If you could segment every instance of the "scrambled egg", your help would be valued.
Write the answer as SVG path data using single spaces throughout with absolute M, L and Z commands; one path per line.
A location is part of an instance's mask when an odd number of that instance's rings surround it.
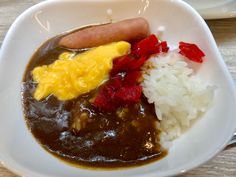
M 94 89 L 100 85 L 106 80 L 108 79 L 109 73 L 112 68 L 113 59 L 115 58 L 129 53 L 131 45 L 127 42 L 121 41 L 106 45 L 97 47 L 83 53 L 76 55 L 73 53 L 66 52 L 61 54 L 58 61 L 57 59 L 53 64 L 36 67 L 32 72 L 33 76 L 33 80 L 37 82 L 38 84 L 34 94 L 34 99 L 40 100 L 46 97 L 51 94 L 55 96 L 60 100 L 67 100 L 75 98 L 82 94 L 86 93 Z

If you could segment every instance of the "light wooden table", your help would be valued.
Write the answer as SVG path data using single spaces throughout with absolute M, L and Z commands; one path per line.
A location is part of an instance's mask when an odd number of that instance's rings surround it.
M 218 20 L 207 21 L 208 24 L 216 40 L 221 53 L 235 81 L 236 81 L 236 18 L 232 19 Z M 204 165 L 185 174 L 180 177 L 236 177 L 236 146 L 228 149 L 222 152 L 210 161 Z M 23 12 L 24 10 L 37 3 L 43 0 L 0 0 L 0 47 L 5 35 L 11 24 L 19 14 Z M 5 168 L 0 165 L 0 177 L 17 177 L 17 176 Z

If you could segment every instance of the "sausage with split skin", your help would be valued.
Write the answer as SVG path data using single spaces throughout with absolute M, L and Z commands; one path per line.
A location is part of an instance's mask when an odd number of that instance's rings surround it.
M 90 27 L 74 32 L 65 36 L 59 41 L 59 45 L 68 48 L 76 49 L 87 48 L 95 47 L 109 43 L 119 41 L 125 41 L 132 42 L 140 40 L 148 36 L 150 32 L 149 31 L 149 25 L 147 21 L 143 18 L 139 17 L 139 18 L 128 19 L 114 23 Z

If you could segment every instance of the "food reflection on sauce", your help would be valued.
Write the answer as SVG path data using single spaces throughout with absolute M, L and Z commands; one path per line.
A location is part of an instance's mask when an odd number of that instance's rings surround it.
M 69 51 L 57 44 L 61 37 L 55 37 L 43 44 L 34 55 L 27 68 L 23 80 L 23 88 L 22 92 L 23 98 L 23 104 L 26 122 L 33 135 L 46 150 L 54 155 L 67 162 L 77 165 L 88 167 L 100 167 L 104 168 L 117 167 L 128 167 L 142 165 L 163 158 L 168 152 L 160 146 L 159 133 L 157 126 L 159 123 L 155 113 L 154 105 L 148 103 L 143 95 L 139 102 L 134 105 L 128 107 L 120 108 L 113 112 L 103 112 L 93 106 L 92 101 L 100 88 L 95 89 L 72 100 L 62 101 L 51 95 L 42 100 L 38 101 L 33 96 L 37 86 L 32 76 L 32 70 L 36 67 L 53 63 L 59 56 L 63 52 Z

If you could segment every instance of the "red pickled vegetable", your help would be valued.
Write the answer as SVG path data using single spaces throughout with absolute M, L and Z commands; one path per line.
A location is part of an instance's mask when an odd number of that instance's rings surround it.
M 116 109 L 119 105 L 115 102 L 114 101 L 114 96 L 116 91 L 119 90 L 122 85 L 122 82 L 121 77 L 115 77 L 110 80 L 100 89 L 99 93 L 96 97 L 94 103 L 95 106 L 103 110 L 108 111 L 112 111 Z
M 155 51 L 155 47 L 158 43 L 158 41 L 157 37 L 153 34 L 148 37 L 135 44 L 134 45 L 132 50 L 132 54 L 133 54 L 139 57 L 142 56 L 147 56 L 151 55 Z
M 203 51 L 195 44 L 187 43 L 183 42 L 179 42 L 179 49 L 180 49 L 179 53 L 184 56 L 188 58 L 190 60 L 195 62 L 202 63 L 203 61 L 203 59 L 202 59 L 205 55 Z
M 139 100 L 141 96 L 142 92 L 142 87 L 140 86 L 131 86 L 129 87 L 123 87 L 118 90 L 115 94 L 115 98 L 119 100 L 121 102 L 125 103 L 127 105 L 134 104 L 132 103 L 137 103 Z
M 115 76 L 117 77 L 114 77 L 111 79 L 109 81 L 106 85 L 105 88 L 111 88 L 112 90 L 116 90 L 122 86 L 122 80 L 120 76 Z
M 138 59 L 132 59 L 130 56 L 126 55 L 121 57 L 120 57 L 114 60 L 113 65 L 113 67 L 110 73 L 111 76 L 113 76 L 121 72 L 127 72 L 133 70 L 140 70 L 141 66 L 144 64 L 147 59 L 147 58 L 143 56 Z
M 136 56 L 139 57 L 143 56 L 148 57 L 153 54 L 156 54 L 162 52 L 168 52 L 169 48 L 166 41 L 159 42 L 157 37 L 154 34 L 150 35 L 150 36 L 135 44 L 134 45 L 131 53 Z
M 145 56 L 141 56 L 143 57 L 138 58 L 140 59 L 134 60 L 129 64 L 129 69 L 133 70 L 137 70 L 135 69 L 139 70 L 143 64 L 144 64 L 147 59 Z
M 159 52 L 162 52 L 167 53 L 169 49 L 169 48 L 166 41 L 163 41 L 157 45 L 159 49 Z
M 139 101 L 142 93 L 142 87 L 140 86 L 124 86 L 117 88 L 116 88 L 111 84 L 109 83 L 106 85 L 101 89 L 94 102 L 94 105 L 98 108 L 104 111 L 113 111 L 117 109 L 120 106 L 128 105 L 136 103 Z
M 109 101 L 110 96 L 109 98 L 106 94 L 103 93 L 105 92 L 100 92 L 97 96 L 94 102 L 94 104 L 96 107 L 101 109 L 102 110 L 107 111 L 111 111 L 116 109 L 116 105 L 115 104 L 111 104 L 110 99 Z
M 131 64 L 133 60 L 127 55 L 124 56 L 116 58 L 113 62 L 113 67 L 110 73 L 110 75 L 114 76 L 115 75 L 120 72 L 123 72 L 128 70 L 130 65 L 130 62 Z
M 126 74 L 124 78 L 123 84 L 126 86 L 132 86 L 137 84 L 138 80 L 141 76 L 141 72 L 139 71 L 131 71 L 127 73 Z

